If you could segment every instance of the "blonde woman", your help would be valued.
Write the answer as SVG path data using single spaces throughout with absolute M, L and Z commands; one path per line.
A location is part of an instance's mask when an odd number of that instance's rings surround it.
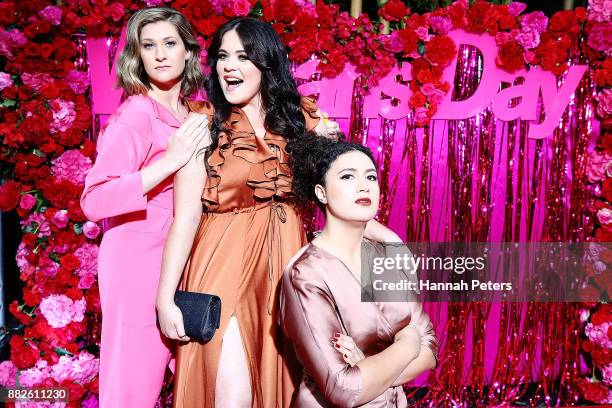
M 92 221 L 108 219 L 108 226 L 99 249 L 98 269 L 102 316 L 100 363 L 100 407 L 153 407 L 157 401 L 166 368 L 171 356 L 172 344 L 161 335 L 156 323 L 155 301 L 159 280 L 163 247 L 173 216 L 173 198 L 172 175 L 195 155 L 202 153 L 210 143 L 207 116 L 192 113 L 185 99 L 196 92 L 203 80 L 200 64 L 200 47 L 186 19 L 177 11 L 167 8 L 148 8 L 136 12 L 127 23 L 127 44 L 120 57 L 117 68 L 118 83 L 127 97 L 102 131 L 97 146 L 98 154 L 96 162 L 87 177 L 80 203 L 84 212 Z

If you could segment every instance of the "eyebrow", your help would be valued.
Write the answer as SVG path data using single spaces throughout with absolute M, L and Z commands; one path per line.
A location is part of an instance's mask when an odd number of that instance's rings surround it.
M 175 39 L 177 38 L 173 36 L 170 36 L 166 37 L 162 39 L 163 41 L 171 39 Z M 149 38 L 145 38 L 141 39 L 141 41 L 154 41 L 153 39 Z
M 354 168 L 345 168 L 338 171 L 338 174 L 344 171 L 352 171 L 356 172 L 358 170 Z M 368 172 L 376 172 L 376 169 L 374 168 L 370 168 L 366 170 L 366 174 Z
M 224 49 L 221 48 L 217 51 L 219 52 L 230 53 Z M 236 50 L 235 53 L 241 53 L 241 52 L 245 53 L 246 51 L 241 49 L 240 50 Z

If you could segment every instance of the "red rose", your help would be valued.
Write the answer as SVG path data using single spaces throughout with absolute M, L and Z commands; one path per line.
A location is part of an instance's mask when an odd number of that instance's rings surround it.
M 36 362 L 40 356 L 39 353 L 30 346 L 25 343 L 23 337 L 17 335 L 13 335 L 10 340 L 11 358 L 10 358 L 16 366 L 20 369 L 27 369 L 33 367 Z
M 379 8 L 378 13 L 381 17 L 388 21 L 393 22 L 402 20 L 406 16 L 410 13 L 410 9 L 405 5 L 403 1 L 399 0 L 390 0 L 381 8 Z
M 340 74 L 343 70 L 348 60 L 345 54 L 343 53 L 341 48 L 336 48 L 331 51 L 325 58 L 325 63 L 319 65 L 320 70 L 321 68 L 321 73 L 324 77 L 331 78 L 335 77 Z
M 600 325 L 608 322 L 612 322 L 612 304 L 601 304 L 598 309 L 591 317 L 591 322 L 595 325 Z
M 81 289 L 75 288 L 69 288 L 64 294 L 68 297 L 72 299 L 73 301 L 77 301 L 83 298 L 83 293 Z
M 67 38 L 59 37 L 54 39 L 54 54 L 57 60 L 67 60 L 71 59 L 75 56 L 76 52 L 76 47 L 75 43 Z M 120 5 L 120 3 L 114 3 Z
M 37 292 L 36 292 L 34 288 L 25 288 L 23 291 L 23 297 L 25 304 L 31 307 L 33 307 L 39 305 L 42 300 L 41 294 Z
M 438 36 L 434 36 L 426 45 L 425 57 L 433 64 L 445 67 L 456 57 L 457 53 L 456 45 L 450 37 L 445 35 L 440 35 Z
M 73 272 L 78 268 L 81 264 L 79 260 L 75 255 L 71 253 L 72 254 L 67 254 L 62 257 L 60 262 L 62 267 L 67 269 L 68 271 Z
M 419 38 L 415 30 L 411 29 L 398 30 L 398 34 L 403 43 L 403 48 L 402 53 L 406 56 L 417 52 Z
M 71 401 L 80 401 L 84 397 L 87 390 L 84 386 L 74 382 L 70 380 L 65 380 L 61 382 L 60 386 L 67 389 L 69 397 Z
M 26 246 L 26 247 L 30 248 L 34 248 L 34 247 L 36 244 L 36 239 L 37 241 L 36 235 L 28 233 L 27 233 L 23 235 L 22 240 Z
M 548 29 L 552 31 L 560 32 L 565 33 L 578 33 L 580 30 L 580 26 L 576 14 L 571 10 L 563 10 L 555 13 L 550 19 Z
M 415 92 L 411 97 L 409 101 L 409 106 L 413 109 L 417 108 L 418 107 L 424 107 L 427 100 L 425 96 L 420 92 Z
M 595 75 L 595 80 L 598 86 L 603 87 L 612 85 L 612 57 L 605 60 L 600 69 L 597 69 Z
M 125 14 L 125 10 L 124 5 L 118 2 L 115 2 L 111 4 L 111 5 L 108 9 L 109 14 L 113 20 L 113 21 L 117 22 L 121 20 L 124 16 Z
M 612 178 L 607 178 L 603 183 L 602 188 L 602 192 L 603 196 L 608 202 L 612 202 Z
M 14 181 L 10 180 L 0 186 L 0 211 L 9 211 L 14 209 L 18 205 L 20 198 L 20 193 L 21 185 Z
M 31 99 L 33 97 L 33 93 L 32 89 L 26 86 L 20 86 L 18 92 L 19 99 L 22 101 L 26 101 Z
M 24 35 L 30 39 L 32 39 L 40 34 L 44 34 L 48 33 L 51 29 L 51 24 L 43 20 L 37 19 L 35 21 L 24 28 L 23 31 Z
M 0 25 L 4 27 L 8 26 L 14 22 L 16 18 L 15 5 L 11 2 L 4 2 L 0 4 Z
M 23 324 L 27 326 L 31 324 L 32 320 L 32 318 L 28 315 L 19 310 L 19 306 L 17 301 L 13 301 L 9 306 L 9 310 L 13 316 L 17 319 Z
M 37 53 L 39 57 L 45 58 L 49 58 L 53 53 L 54 49 L 53 45 L 52 45 L 48 43 L 43 43 L 39 45 L 38 46 Z
M 55 278 L 55 283 L 59 285 L 64 288 L 74 287 L 78 286 L 79 281 L 79 277 L 75 276 L 74 271 L 61 267 L 59 270 Z
M 577 383 L 579 391 L 585 399 L 591 401 L 598 403 L 604 402 L 607 398 L 608 392 L 608 388 L 604 385 L 598 382 L 594 382 L 592 383 L 585 379 L 580 379 Z
M 17 87 L 13 86 L 3 89 L 2 92 L 2 94 L 4 99 L 8 99 L 15 100 L 17 96 L 18 91 Z
M 492 5 L 485 1 L 478 0 L 473 4 L 469 8 L 467 12 L 467 30 L 471 32 L 479 33 L 483 33 L 488 29 L 491 14 Z
M 45 83 L 41 89 L 41 93 L 45 98 L 50 99 L 54 99 L 58 97 L 59 97 L 59 90 L 56 86 L 54 82 L 50 82 L 52 83 Z
M 525 64 L 523 56 L 523 48 L 514 40 L 509 40 L 499 46 L 499 49 L 496 61 L 497 66 L 507 71 L 512 73 L 525 67 Z
M 605 229 L 601 228 L 600 228 L 595 232 L 595 237 L 596 241 L 601 242 L 611 242 L 612 240 L 612 233 Z

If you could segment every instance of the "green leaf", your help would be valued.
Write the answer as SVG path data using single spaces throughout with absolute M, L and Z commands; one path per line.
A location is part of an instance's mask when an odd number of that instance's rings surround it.
M 49 253 L 48 257 L 55 262 L 59 264 L 60 262 L 60 258 L 58 254 L 54 252 L 50 252 L 52 253 Z
M 57 354 L 61 357 L 62 356 L 66 356 L 64 355 L 70 356 L 72 357 L 73 355 L 74 354 L 65 349 L 60 347 L 56 347 L 55 350 Z
M 13 107 L 17 105 L 17 101 L 16 100 L 6 99 L 2 101 L 2 105 L 1 103 L 0 106 L 4 107 L 5 108 Z
M 419 40 L 418 47 L 418 51 L 419 55 L 423 56 L 425 53 L 425 44 L 420 41 Z
M 78 235 L 82 234 L 83 229 L 82 224 L 78 224 L 76 222 L 73 226 L 73 228 L 74 232 Z

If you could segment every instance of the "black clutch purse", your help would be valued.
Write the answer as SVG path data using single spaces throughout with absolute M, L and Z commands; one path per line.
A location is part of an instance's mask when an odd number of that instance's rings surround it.
M 221 305 L 221 299 L 215 295 L 201 293 L 182 291 L 178 290 L 175 294 L 174 301 L 181 311 L 183 315 L 184 325 L 186 335 L 195 340 L 207 342 L 212 338 L 215 332 L 219 327 L 220 323 Z

